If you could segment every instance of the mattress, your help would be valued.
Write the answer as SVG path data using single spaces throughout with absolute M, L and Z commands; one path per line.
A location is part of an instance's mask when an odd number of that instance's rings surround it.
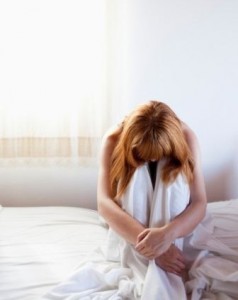
M 67 276 L 77 268 L 79 264 L 91 254 L 94 250 L 105 242 L 107 232 L 107 228 L 100 220 L 96 211 L 87 209 L 71 207 L 27 207 L 23 208 L 17 207 L 12 208 L 3 206 L 0 210 L 0 299 L 9 300 L 31 300 L 40 299 L 43 294 L 62 281 Z

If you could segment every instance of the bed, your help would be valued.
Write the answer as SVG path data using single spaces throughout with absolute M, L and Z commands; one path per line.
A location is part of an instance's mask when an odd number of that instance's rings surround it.
M 0 299 L 7 300 L 34 300 L 39 299 L 52 288 L 66 279 L 68 275 L 75 271 L 82 261 L 87 258 L 99 247 L 105 243 L 108 229 L 99 217 L 97 211 L 91 209 L 71 207 L 1 207 L 0 212 Z M 186 244 L 189 250 L 187 259 L 190 261 L 191 267 L 188 280 L 186 286 L 191 299 L 238 299 L 238 200 L 232 200 L 212 203 L 208 204 L 208 213 L 206 217 L 193 233 L 186 240 Z
M 90 209 L 70 207 L 2 207 L 0 213 L 0 299 L 5 300 L 33 300 L 38 299 L 50 289 L 60 282 L 77 267 L 79 263 L 104 241 L 106 237 L 107 229 L 99 219 L 97 212 Z

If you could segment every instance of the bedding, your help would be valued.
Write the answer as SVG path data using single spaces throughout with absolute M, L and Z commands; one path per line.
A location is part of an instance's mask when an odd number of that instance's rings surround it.
M 216 299 L 225 300 L 238 299 L 238 200 L 232 200 L 228 201 L 224 201 L 211 203 L 208 204 L 206 217 L 204 219 L 197 227 L 191 236 L 186 239 L 191 253 L 196 250 L 196 255 L 191 259 L 192 263 L 189 272 L 189 279 L 186 284 L 187 292 L 191 294 L 191 300 L 206 299 Z
M 0 299 L 7 300 L 32 300 L 41 299 L 42 295 L 59 283 L 70 273 L 74 271 L 82 260 L 86 258 L 95 248 L 104 243 L 108 229 L 100 222 L 97 212 L 93 210 L 73 207 L 28 207 L 24 208 L 16 207 L 3 207 L 0 213 Z
M 62 283 L 66 282 L 86 261 L 95 260 L 99 249 L 107 242 L 108 229 L 100 220 L 96 211 L 72 207 L 3 207 L 0 211 L 0 299 L 7 300 L 34 300 L 43 299 L 43 296 Z M 187 258 L 190 263 L 189 277 L 186 283 L 186 289 L 190 299 L 195 300 L 201 299 L 232 300 L 238 299 L 238 199 L 218 202 L 209 203 L 206 217 L 190 236 L 185 239 L 185 247 Z

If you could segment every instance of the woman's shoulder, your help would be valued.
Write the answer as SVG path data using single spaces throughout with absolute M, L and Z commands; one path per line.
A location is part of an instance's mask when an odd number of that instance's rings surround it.
M 200 152 L 200 148 L 199 144 L 198 139 L 194 131 L 186 124 L 182 122 L 182 128 L 185 138 L 186 141 L 192 154 L 195 164 L 197 165 L 200 160 L 200 156 L 201 156 Z
M 190 149 L 190 150 L 193 154 L 193 156 L 197 156 L 198 152 L 200 151 L 199 148 L 199 144 L 198 139 L 195 133 L 186 123 L 182 122 L 182 128 L 185 139 Z
M 188 144 L 189 144 L 193 143 L 191 144 L 197 143 L 197 137 L 195 133 L 186 123 L 182 122 L 182 130 L 185 138 Z
M 121 127 L 117 125 L 115 126 L 114 126 L 108 129 L 105 133 L 103 137 L 103 139 L 105 142 L 109 142 L 112 143 L 117 141 L 121 132 Z
M 108 129 L 105 133 L 102 140 L 102 148 L 103 150 L 108 152 L 112 152 L 116 145 L 118 141 L 120 133 L 121 133 L 121 127 L 117 125 L 118 126 L 114 126 Z

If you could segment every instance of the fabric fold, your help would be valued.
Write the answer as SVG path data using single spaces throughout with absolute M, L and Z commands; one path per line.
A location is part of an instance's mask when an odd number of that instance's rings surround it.
M 186 291 L 191 294 L 191 300 L 210 299 L 238 299 L 238 288 L 237 284 L 238 280 L 238 235 L 237 231 L 238 219 L 238 200 L 231 200 L 229 201 L 222 201 L 208 204 L 206 218 L 199 224 L 190 237 L 186 238 L 190 246 L 190 253 L 193 249 L 198 250 L 198 256 L 194 257 L 194 261 L 189 272 L 189 279 L 186 283 Z

